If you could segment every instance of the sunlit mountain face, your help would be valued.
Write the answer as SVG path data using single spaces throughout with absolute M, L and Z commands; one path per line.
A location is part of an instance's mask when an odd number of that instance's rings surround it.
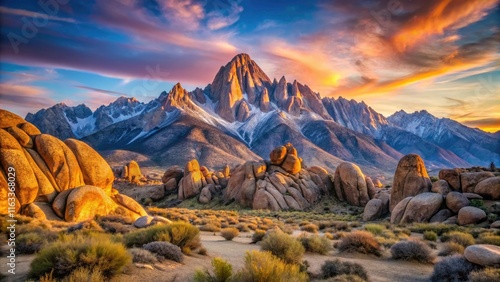
M 219 69 L 239 53 L 249 53 L 271 80 L 285 75 L 289 82 L 296 80 L 325 97 L 353 99 L 363 101 L 386 118 L 400 110 L 410 113 L 423 110 L 439 118 L 449 118 L 470 127 L 492 132 L 500 131 L 500 73 L 498 64 L 500 36 L 498 17 L 499 9 L 497 0 L 472 1 L 450 0 L 420 1 L 398 0 L 366 1 L 267 1 L 223 0 L 207 1 L 181 0 L 45 1 L 24 1 L 6 0 L 0 2 L 1 50 L 0 103 L 2 107 L 24 116 L 60 102 L 73 106 L 84 103 L 93 111 L 116 100 L 119 96 L 133 97 L 146 104 L 179 81 L 189 92 L 212 82 Z

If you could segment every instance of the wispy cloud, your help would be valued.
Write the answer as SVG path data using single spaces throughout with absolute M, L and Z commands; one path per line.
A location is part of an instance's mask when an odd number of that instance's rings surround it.
M 16 9 L 5 7 L 0 7 L 0 13 L 8 15 L 23 16 L 32 18 L 43 19 L 71 23 L 77 23 L 76 19 L 70 18 L 66 18 L 50 15 L 46 13 L 42 13 L 31 11 L 20 9 Z

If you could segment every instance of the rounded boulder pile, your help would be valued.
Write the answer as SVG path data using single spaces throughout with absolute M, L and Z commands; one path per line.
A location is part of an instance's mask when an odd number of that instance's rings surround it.
M 146 214 L 143 208 L 132 199 L 120 194 L 112 188 L 114 178 L 113 171 L 103 158 L 94 150 L 84 142 L 74 139 L 68 139 L 63 142 L 57 138 L 47 134 L 42 134 L 37 128 L 20 117 L 0 108 L 0 200 L 13 203 L 11 209 L 6 205 L 0 206 L 0 214 L 4 215 L 12 211 L 30 216 L 45 217 L 42 210 L 38 208 L 36 202 L 44 202 L 52 205 L 55 214 L 68 221 L 79 221 L 93 218 L 96 215 L 119 214 L 128 216 L 134 219 Z M 15 184 L 15 198 L 10 197 L 8 187 L 9 176 Z

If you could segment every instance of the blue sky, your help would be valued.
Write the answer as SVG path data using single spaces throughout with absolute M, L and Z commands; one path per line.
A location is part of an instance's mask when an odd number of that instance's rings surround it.
M 136 0 L 80 1 L 58 0 L 32 1 L 2 0 L 0 4 L 1 43 L 0 48 L 0 106 L 23 116 L 59 102 L 74 105 L 85 103 L 93 109 L 102 104 L 108 104 L 121 96 L 132 96 L 147 102 L 180 81 L 187 90 L 205 86 L 212 81 L 219 68 L 239 53 L 248 53 L 271 78 L 285 76 L 289 81 L 298 80 L 324 96 L 343 97 L 365 102 L 376 110 L 387 116 L 400 109 L 410 112 L 425 109 L 439 117 L 449 117 L 470 126 L 492 131 L 500 130 L 500 43 L 498 0 L 467 1 L 453 0 L 413 1 L 409 0 L 300 1 L 214 0 Z

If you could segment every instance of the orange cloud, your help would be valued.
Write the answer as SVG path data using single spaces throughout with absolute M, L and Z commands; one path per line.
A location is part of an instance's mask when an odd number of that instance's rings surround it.
M 419 16 L 415 16 L 401 26 L 397 32 L 392 36 L 391 40 L 395 47 L 399 52 L 403 52 L 430 37 L 436 35 L 442 35 L 448 29 L 457 29 L 479 20 L 485 16 L 487 11 L 495 7 L 499 1 L 495 0 L 467 1 L 461 0 L 441 0 L 437 1 L 429 1 L 430 5 L 422 7 L 423 11 L 417 11 Z

